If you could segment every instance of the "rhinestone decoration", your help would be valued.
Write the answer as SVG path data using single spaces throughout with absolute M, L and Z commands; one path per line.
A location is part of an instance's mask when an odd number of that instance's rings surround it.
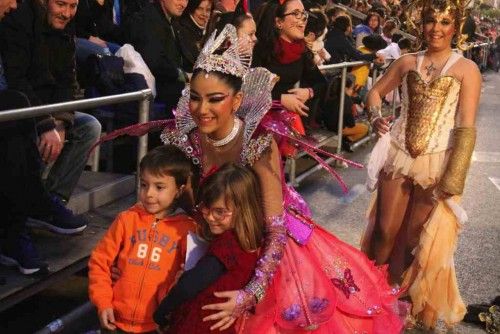
M 344 272 L 343 277 L 339 278 L 332 278 L 331 280 L 334 286 L 336 287 L 343 292 L 347 299 L 349 299 L 350 295 L 358 291 L 360 291 L 359 287 L 355 284 L 353 276 L 350 269 L 346 268 Z
M 446 100 L 449 92 L 456 79 L 450 76 L 442 76 L 432 81 L 428 84 L 423 81 L 418 72 L 414 71 L 410 71 L 407 76 L 408 88 L 408 99 L 409 103 L 406 130 L 406 136 L 405 145 L 412 158 L 415 158 L 426 151 L 432 136 L 436 129 L 437 123 L 443 111 Z
M 217 31 L 214 31 L 202 49 L 194 66 L 194 69 L 202 69 L 207 72 L 215 71 L 233 75 L 242 78 L 247 72 L 251 64 L 252 56 L 239 47 L 236 29 L 233 25 L 227 24 L 216 38 Z M 216 51 L 227 42 L 229 43 L 229 47 L 221 54 L 215 54 Z
M 264 152 L 270 147 L 272 140 L 272 134 L 265 134 L 249 140 L 247 144 L 243 146 L 243 149 L 241 155 L 241 159 L 243 162 L 243 164 L 252 166 L 255 162 L 259 160 L 263 152 Z
M 212 146 L 219 147 L 223 146 L 235 139 L 241 127 L 242 123 L 240 119 L 236 117 L 235 116 L 233 127 L 229 134 L 225 137 L 219 140 L 214 140 L 208 137 L 207 136 L 207 140 Z

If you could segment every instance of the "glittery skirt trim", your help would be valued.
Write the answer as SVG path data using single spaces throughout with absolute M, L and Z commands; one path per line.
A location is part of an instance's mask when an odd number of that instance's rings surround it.
M 390 334 L 400 333 L 402 325 L 399 315 L 398 290 L 391 288 L 387 282 L 386 267 L 377 267 L 359 250 L 343 242 L 319 226 L 316 226 L 307 245 L 300 245 L 290 239 L 285 246 L 284 255 L 263 300 L 257 305 L 255 314 L 247 314 L 240 324 L 238 333 L 254 333 L 289 333 L 340 334 L 365 333 L 369 334 L 384 333 Z
M 409 154 L 399 147 L 392 141 L 388 152 L 386 161 L 383 170 L 388 174 L 393 174 L 393 178 L 396 178 L 405 176 L 410 178 L 417 184 L 425 189 L 436 184 L 442 176 L 446 167 L 446 163 L 449 155 L 449 150 L 421 155 L 413 159 Z

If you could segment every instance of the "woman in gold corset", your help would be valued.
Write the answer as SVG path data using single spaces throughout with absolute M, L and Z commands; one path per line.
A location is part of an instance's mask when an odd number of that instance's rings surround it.
M 463 319 L 466 309 L 458 290 L 453 260 L 457 237 L 465 213 L 458 204 L 463 188 L 475 141 L 475 122 L 481 87 L 481 76 L 476 64 L 451 50 L 453 41 L 461 48 L 464 39 L 460 33 L 466 4 L 462 1 L 419 0 L 410 2 L 412 7 L 406 11 L 411 15 L 417 10 L 421 19 L 419 33 L 427 47 L 425 51 L 406 55 L 397 60 L 369 93 L 367 103 L 372 115 L 372 125 L 380 138 L 373 151 L 368 168 L 368 186 L 376 191 L 368 212 L 368 225 L 362 240 L 362 250 L 378 264 L 388 264 L 391 282 L 400 284 L 405 288 L 413 304 L 412 313 L 418 321 L 426 327 L 435 327 L 437 319 L 442 319 L 449 327 Z M 388 119 L 380 115 L 382 97 L 402 85 L 402 107 L 400 115 L 391 127 Z

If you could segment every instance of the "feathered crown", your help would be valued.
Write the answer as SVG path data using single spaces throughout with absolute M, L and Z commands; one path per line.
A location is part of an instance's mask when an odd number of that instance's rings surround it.
M 422 26 L 424 18 L 423 16 L 430 10 L 437 11 L 449 11 L 455 13 L 454 17 L 456 21 L 456 44 L 459 49 L 464 50 L 467 48 L 465 41 L 467 39 L 467 35 L 462 34 L 462 30 L 465 19 L 465 12 L 473 0 L 416 0 L 414 1 L 409 1 L 409 4 L 405 8 L 405 13 L 407 18 L 406 22 L 408 23 L 409 32 L 417 36 L 417 40 L 421 45 L 422 31 Z
M 242 78 L 247 73 L 252 61 L 251 53 L 245 52 L 243 48 L 239 45 L 236 29 L 234 26 L 228 24 L 223 29 L 218 36 L 215 31 L 214 31 L 203 47 L 194 66 L 194 69 L 201 69 L 207 72 L 216 71 L 236 76 Z M 224 47 L 225 49 L 221 51 Z

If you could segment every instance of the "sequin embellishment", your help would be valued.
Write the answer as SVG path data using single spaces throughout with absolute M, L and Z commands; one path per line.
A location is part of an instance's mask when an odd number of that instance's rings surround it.
M 415 158 L 426 151 L 432 135 L 436 129 L 437 122 L 443 110 L 449 91 L 456 80 L 453 76 L 441 76 L 428 83 L 424 82 L 419 73 L 415 71 L 410 71 L 407 76 L 408 88 L 408 111 L 406 129 L 405 147 L 413 158 Z
M 332 278 L 331 280 L 334 286 L 336 287 L 343 292 L 347 299 L 349 299 L 350 295 L 356 292 L 360 291 L 359 287 L 355 284 L 353 276 L 350 269 L 346 267 L 343 277 L 339 278 Z

